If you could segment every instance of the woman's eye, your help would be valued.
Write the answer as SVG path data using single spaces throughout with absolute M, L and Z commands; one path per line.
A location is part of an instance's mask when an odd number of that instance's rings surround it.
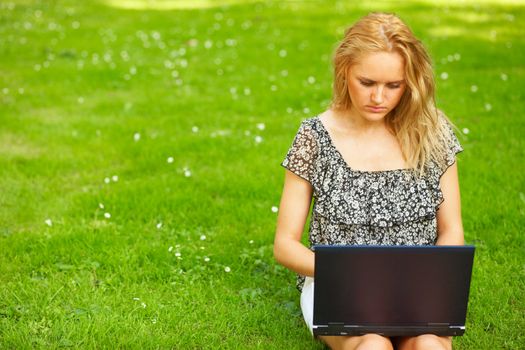
M 367 86 L 368 87 L 373 85 L 375 83 L 371 82 L 365 81 L 360 81 L 360 84 L 364 86 Z
M 388 88 L 393 89 L 398 89 L 400 86 L 400 84 L 390 84 L 389 83 Z

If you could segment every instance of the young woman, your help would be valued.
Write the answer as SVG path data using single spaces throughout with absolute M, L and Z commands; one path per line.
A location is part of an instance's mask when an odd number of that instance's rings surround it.
M 298 287 L 301 291 L 301 306 L 306 323 L 312 331 L 314 253 L 300 242 L 312 200 L 314 201 L 309 228 L 310 245 L 322 244 L 427 245 L 463 245 L 458 176 L 455 155 L 462 150 L 448 120 L 435 106 L 433 73 L 429 56 L 421 43 L 397 16 L 389 14 L 375 13 L 364 17 L 347 30 L 344 38 L 336 50 L 334 60 L 334 92 L 330 108 L 319 115 L 303 122 L 282 165 L 287 169 L 281 201 L 275 239 L 274 252 L 277 261 L 298 274 Z M 334 349 L 452 349 L 452 338 L 432 335 L 391 339 L 375 334 L 361 336 L 321 336 L 322 340 Z

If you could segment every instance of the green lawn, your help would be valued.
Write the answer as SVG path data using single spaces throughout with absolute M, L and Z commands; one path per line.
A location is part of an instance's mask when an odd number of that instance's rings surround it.
M 525 349 L 525 212 L 524 121 L 525 3 L 517 1 L 408 2 L 386 1 L 280 1 L 264 2 L 246 1 L 102 0 L 98 1 L 48 0 L 0 1 L 0 349 L 52 348 L 295 349 L 323 349 L 322 344 L 312 341 L 301 317 L 293 274 L 273 262 L 272 250 L 273 235 L 284 170 L 279 166 L 302 119 L 323 111 L 331 97 L 331 53 L 346 26 L 372 10 L 397 12 L 426 44 L 434 59 L 438 88 L 438 104 L 458 127 L 464 150 L 459 159 L 464 224 L 467 242 L 477 246 L 466 335 L 453 341 L 457 349 Z

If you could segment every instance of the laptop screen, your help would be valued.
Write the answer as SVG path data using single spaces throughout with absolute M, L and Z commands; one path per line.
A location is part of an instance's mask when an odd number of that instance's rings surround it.
M 315 246 L 315 253 L 314 325 L 342 324 L 349 325 L 405 326 L 438 325 L 464 326 L 466 315 L 474 250 L 473 246 Z

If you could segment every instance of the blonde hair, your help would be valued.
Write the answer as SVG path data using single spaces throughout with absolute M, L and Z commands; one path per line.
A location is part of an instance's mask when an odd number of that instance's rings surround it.
M 391 129 L 400 144 L 403 155 L 409 167 L 414 169 L 414 173 L 420 176 L 424 174 L 426 166 L 431 160 L 442 166 L 445 162 L 446 146 L 450 141 L 450 134 L 447 130 L 448 119 L 436 108 L 434 95 L 435 91 L 435 85 L 431 60 L 424 46 L 414 35 L 406 24 L 397 15 L 382 13 L 372 13 L 360 19 L 352 26 L 346 30 L 344 37 L 336 49 L 334 56 L 334 79 L 333 98 L 330 106 L 336 110 L 349 110 L 352 105 L 346 82 L 346 76 L 348 69 L 364 55 L 376 52 L 394 52 L 400 54 L 404 60 L 406 89 L 398 104 L 386 117 L 387 126 Z

